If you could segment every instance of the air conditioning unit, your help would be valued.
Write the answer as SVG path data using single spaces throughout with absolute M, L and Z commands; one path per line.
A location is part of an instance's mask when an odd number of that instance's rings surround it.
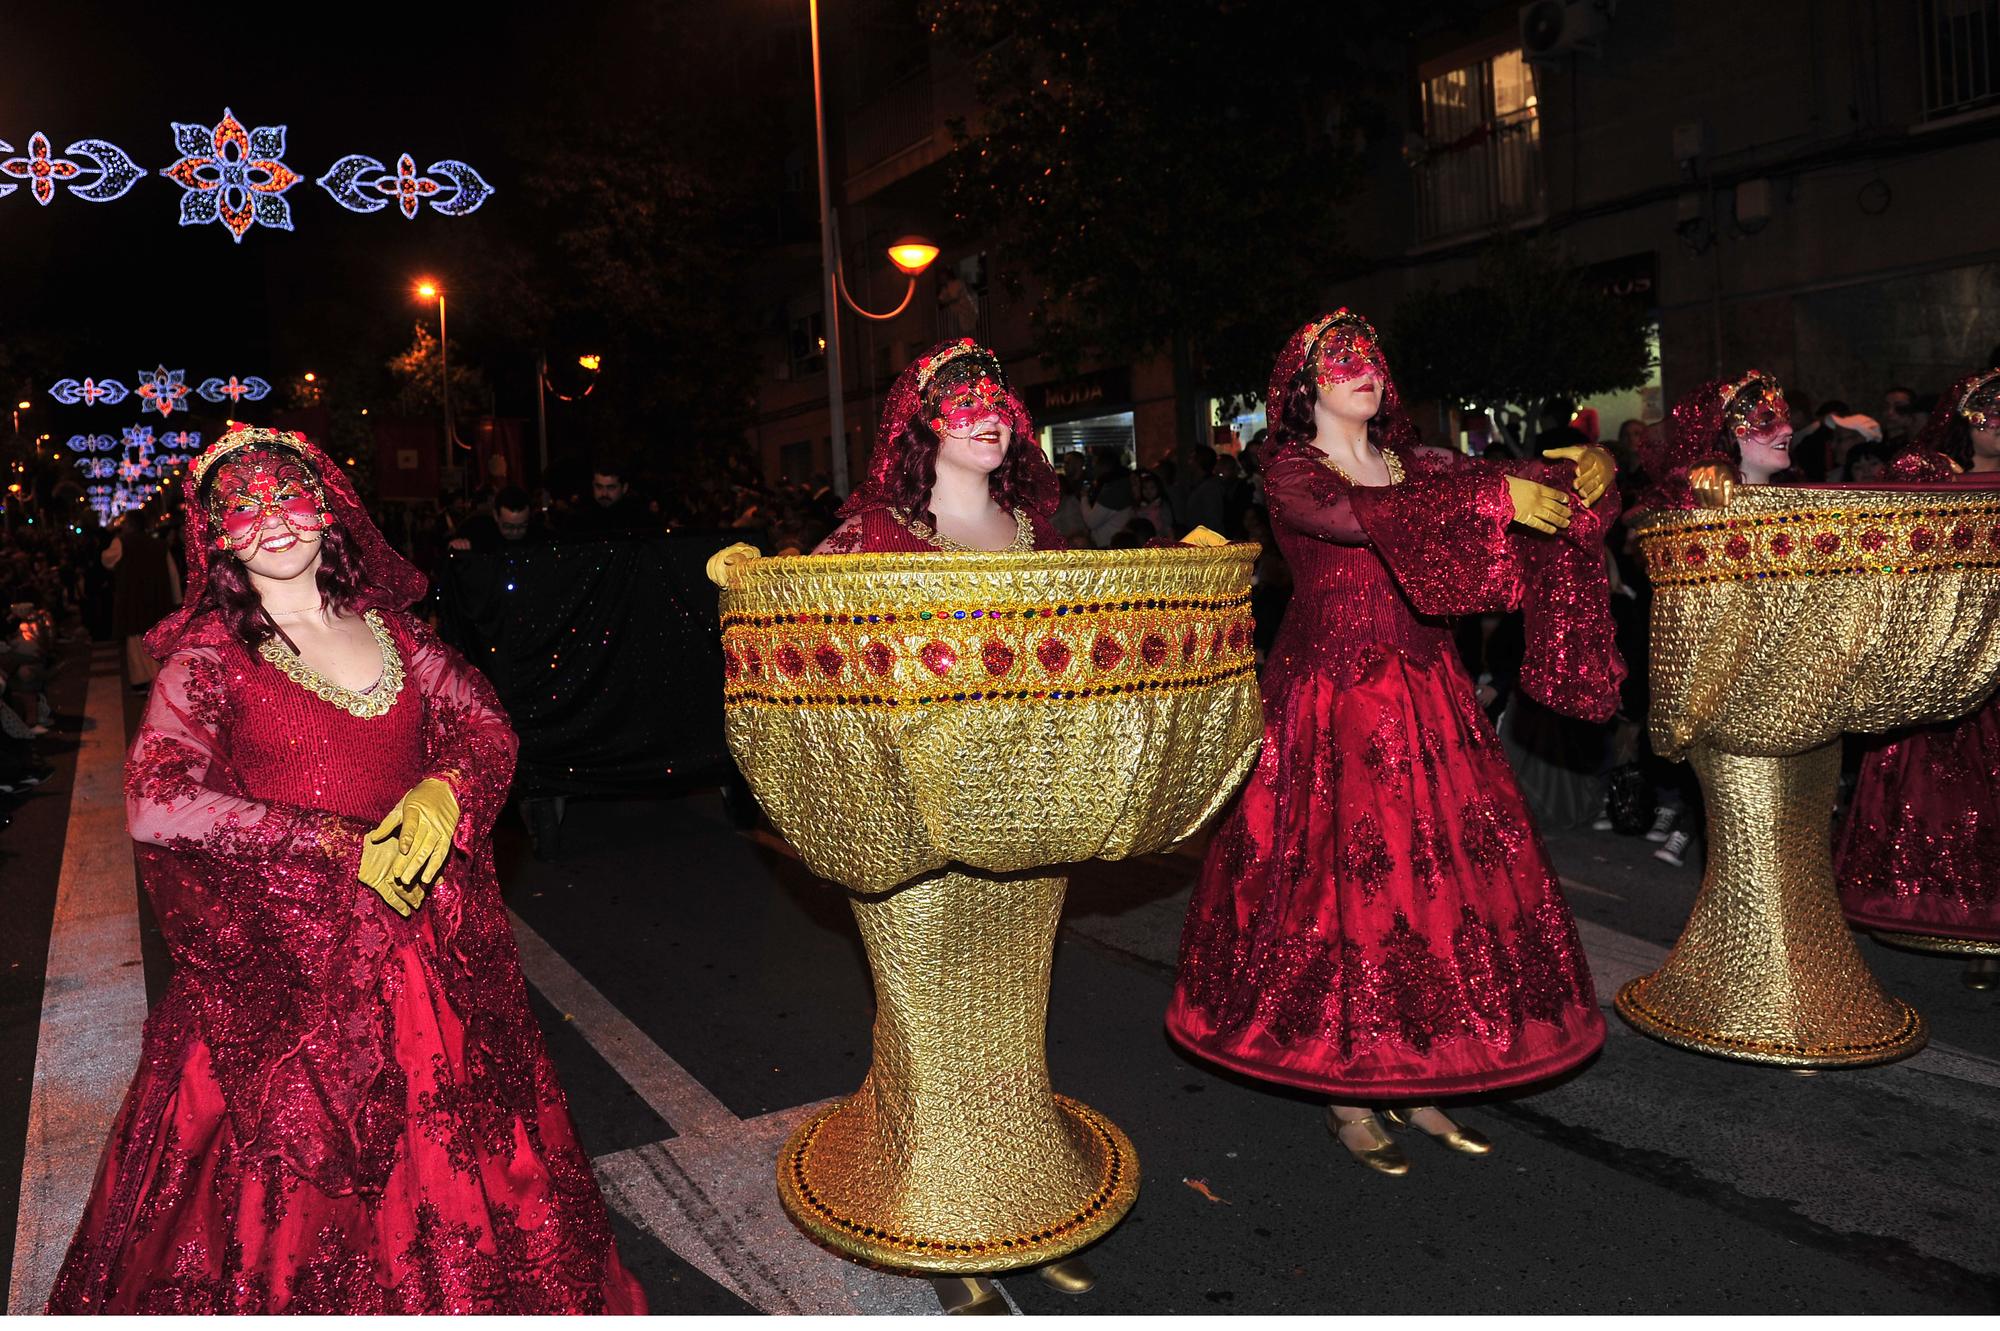
M 1520 44 L 1524 59 L 1530 62 L 1552 61 L 1575 51 L 1599 55 L 1617 0 L 1537 0 L 1520 8 L 1518 16 Z

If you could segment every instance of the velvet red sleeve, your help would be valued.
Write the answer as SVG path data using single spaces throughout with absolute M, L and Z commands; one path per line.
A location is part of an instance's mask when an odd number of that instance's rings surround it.
M 424 702 L 423 738 L 428 778 L 442 779 L 452 788 L 460 807 L 460 819 L 453 843 L 469 854 L 487 841 L 509 794 L 519 742 L 492 685 L 456 652 L 415 619 L 405 619 L 405 630 L 414 646 L 408 674 L 416 684 Z
M 1368 537 L 1355 517 L 1346 488 L 1327 467 L 1295 456 L 1285 455 L 1274 458 L 1267 466 L 1265 484 L 1267 506 L 1272 522 L 1301 534 L 1339 544 L 1368 544 Z

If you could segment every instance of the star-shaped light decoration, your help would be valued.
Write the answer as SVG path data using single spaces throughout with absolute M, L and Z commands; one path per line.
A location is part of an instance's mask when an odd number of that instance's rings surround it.
M 289 205 L 282 195 L 302 178 L 283 164 L 286 126 L 247 128 L 226 108 L 222 120 L 213 127 L 175 122 L 173 128 L 181 158 L 161 173 L 185 190 L 180 206 L 180 225 L 189 226 L 220 220 L 238 244 L 253 224 L 288 231 L 293 229 Z

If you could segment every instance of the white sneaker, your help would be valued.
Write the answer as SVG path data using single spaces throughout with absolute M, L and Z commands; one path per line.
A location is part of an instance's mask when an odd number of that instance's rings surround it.
M 1645 835 L 1647 842 L 1662 843 L 1667 841 L 1672 833 L 1679 814 L 1677 809 L 1670 807 L 1662 807 L 1656 811 L 1655 819 L 1651 828 Z
M 1687 832 L 1676 830 L 1667 836 L 1663 845 L 1653 853 L 1654 858 L 1675 867 L 1683 867 L 1685 853 L 1691 841 L 1691 837 Z
M 1609 797 L 1608 793 L 1601 802 L 1599 811 L 1590 825 L 1591 830 L 1598 832 L 1606 832 L 1614 829 L 1614 824 L 1609 812 Z

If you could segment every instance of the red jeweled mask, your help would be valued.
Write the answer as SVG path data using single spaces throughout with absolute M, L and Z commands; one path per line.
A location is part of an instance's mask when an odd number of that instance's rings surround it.
M 1738 440 L 1761 435 L 1768 435 L 1790 423 L 1789 408 L 1778 383 L 1767 375 L 1753 371 L 1732 390 L 1725 408 L 1724 419 L 1733 437 Z
M 1380 349 L 1371 330 L 1364 322 L 1343 320 L 1335 324 L 1321 339 L 1315 365 L 1315 376 L 1320 388 L 1327 389 L 1371 375 L 1386 378 Z
M 963 431 L 988 416 L 997 415 L 1004 420 L 1009 417 L 1008 403 L 1011 395 L 1005 385 L 982 373 L 976 380 L 950 385 L 942 394 L 928 422 L 932 430 L 939 435 L 952 431 Z
M 2000 426 L 2000 368 L 1974 381 L 1962 396 L 1957 413 L 1977 430 Z
M 319 480 L 301 460 L 280 449 L 249 448 L 232 455 L 217 468 L 207 507 L 217 532 L 216 547 L 232 551 L 250 548 L 260 541 L 266 519 L 274 514 L 291 533 L 301 536 L 324 531 L 330 521 Z

